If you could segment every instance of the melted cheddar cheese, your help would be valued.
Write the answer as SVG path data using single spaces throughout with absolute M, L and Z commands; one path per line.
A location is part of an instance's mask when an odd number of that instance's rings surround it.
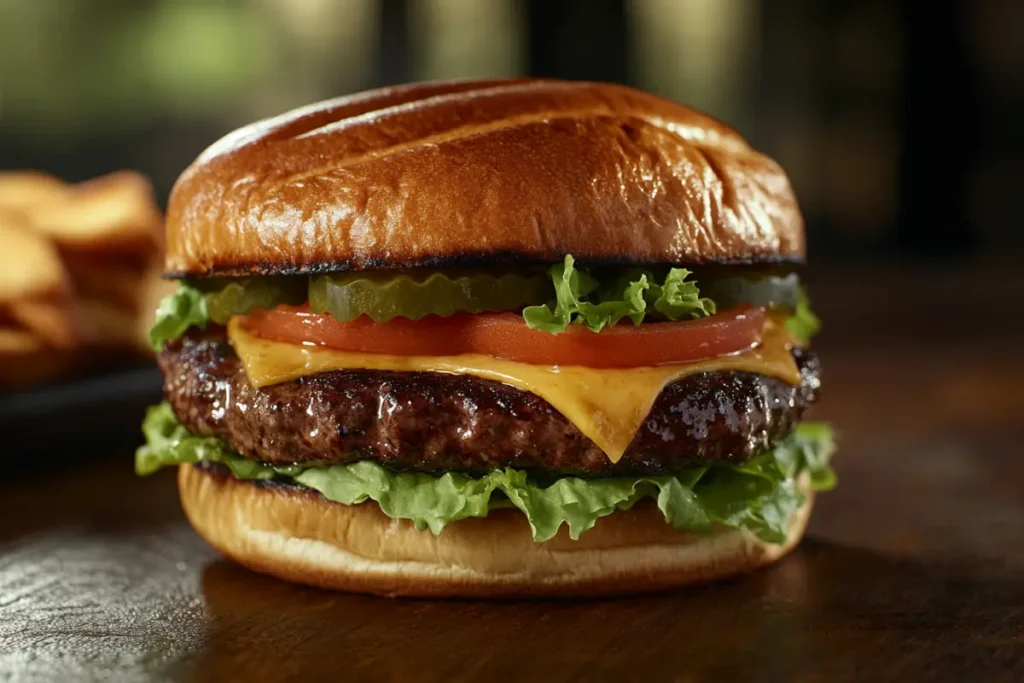
M 688 375 L 717 370 L 747 371 L 778 378 L 795 385 L 800 382 L 800 375 L 790 351 L 792 339 L 783 326 L 768 319 L 762 342 L 758 347 L 742 353 L 685 364 L 625 369 L 602 369 L 562 365 L 533 365 L 475 354 L 442 357 L 428 356 L 402 356 L 338 351 L 314 345 L 303 345 L 264 339 L 248 333 L 236 318 L 228 322 L 229 338 L 242 363 L 253 387 L 263 387 L 327 371 L 363 369 L 405 372 L 434 372 L 470 375 L 507 384 L 532 393 L 544 399 L 597 445 L 613 463 L 618 461 L 632 440 L 659 394 L 666 385 Z

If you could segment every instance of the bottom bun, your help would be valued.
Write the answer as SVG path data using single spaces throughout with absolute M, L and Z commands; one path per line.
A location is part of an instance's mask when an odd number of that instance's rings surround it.
M 649 592 L 733 575 L 772 563 L 794 547 L 804 532 L 810 513 L 813 494 L 805 487 L 808 501 L 793 517 L 785 544 L 765 544 L 749 532 L 723 528 L 708 536 L 679 532 L 667 524 L 653 502 L 604 517 L 574 542 L 563 526 L 556 537 L 544 543 L 533 542 L 526 518 L 517 510 L 500 508 L 485 518 L 464 519 L 446 526 L 437 537 L 430 530 L 417 531 L 411 521 L 388 518 L 373 501 L 353 506 L 330 502 L 314 491 L 288 485 L 238 480 L 226 473 L 183 464 L 179 472 L 179 488 L 184 511 L 196 531 L 223 554 L 250 569 L 290 581 L 331 589 L 396 596 L 474 596 L 478 597 L 589 596 Z

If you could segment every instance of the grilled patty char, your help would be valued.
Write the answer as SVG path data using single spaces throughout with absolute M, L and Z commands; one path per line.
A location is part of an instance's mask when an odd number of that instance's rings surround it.
M 594 476 L 669 473 L 709 461 L 741 462 L 761 452 L 794 428 L 819 387 L 819 363 L 812 351 L 793 351 L 802 379 L 799 386 L 749 372 L 723 371 L 692 375 L 666 386 L 619 463 L 611 463 L 602 451 L 544 399 L 515 387 L 476 377 L 436 373 L 353 370 L 328 372 L 258 389 L 252 388 L 221 328 L 203 333 L 194 330 L 166 346 L 159 358 L 167 397 L 180 421 L 193 433 L 220 438 L 245 457 L 277 464 L 310 463 L 328 464 L 375 460 L 394 470 L 484 472 L 508 466 L 538 474 Z

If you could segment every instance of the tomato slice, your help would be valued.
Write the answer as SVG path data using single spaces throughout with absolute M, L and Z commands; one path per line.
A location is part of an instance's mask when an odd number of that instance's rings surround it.
M 576 365 L 599 368 L 621 368 L 692 362 L 749 350 L 760 342 L 765 319 L 765 309 L 752 306 L 741 306 L 710 317 L 691 321 L 646 323 L 637 326 L 627 322 L 595 333 L 581 326 L 571 326 L 563 333 L 553 334 L 529 328 L 522 317 L 514 313 L 460 314 L 449 317 L 429 316 L 418 321 L 398 318 L 377 324 L 365 316 L 344 323 L 327 314 L 312 313 L 307 307 L 282 306 L 273 309 L 254 311 L 241 320 L 246 329 L 257 336 L 294 343 L 317 345 L 344 351 L 396 355 L 449 356 L 474 353 L 526 363 L 550 365 Z

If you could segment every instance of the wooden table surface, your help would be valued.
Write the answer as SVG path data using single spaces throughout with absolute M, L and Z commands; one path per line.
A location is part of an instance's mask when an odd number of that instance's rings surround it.
M 203 544 L 183 521 L 170 472 L 140 480 L 132 475 L 130 454 L 9 479 L 0 486 L 0 677 L 15 680 L 348 680 L 433 681 L 489 680 L 1024 681 L 1024 371 L 1021 323 L 1005 321 L 1005 303 L 1022 304 L 1019 285 L 1012 294 L 983 276 L 967 297 L 994 303 L 971 307 L 968 301 L 923 305 L 929 288 L 905 292 L 901 303 L 872 301 L 854 284 L 823 288 L 815 302 L 831 323 L 819 346 L 825 365 L 825 397 L 815 416 L 832 420 L 841 433 L 840 488 L 820 498 L 806 540 L 793 554 L 772 568 L 715 584 L 637 599 L 500 603 L 387 599 L 328 593 L 285 584 L 232 566 Z M 987 319 L 987 324 L 959 324 L 967 314 Z M 896 275 L 883 288 L 906 284 Z

